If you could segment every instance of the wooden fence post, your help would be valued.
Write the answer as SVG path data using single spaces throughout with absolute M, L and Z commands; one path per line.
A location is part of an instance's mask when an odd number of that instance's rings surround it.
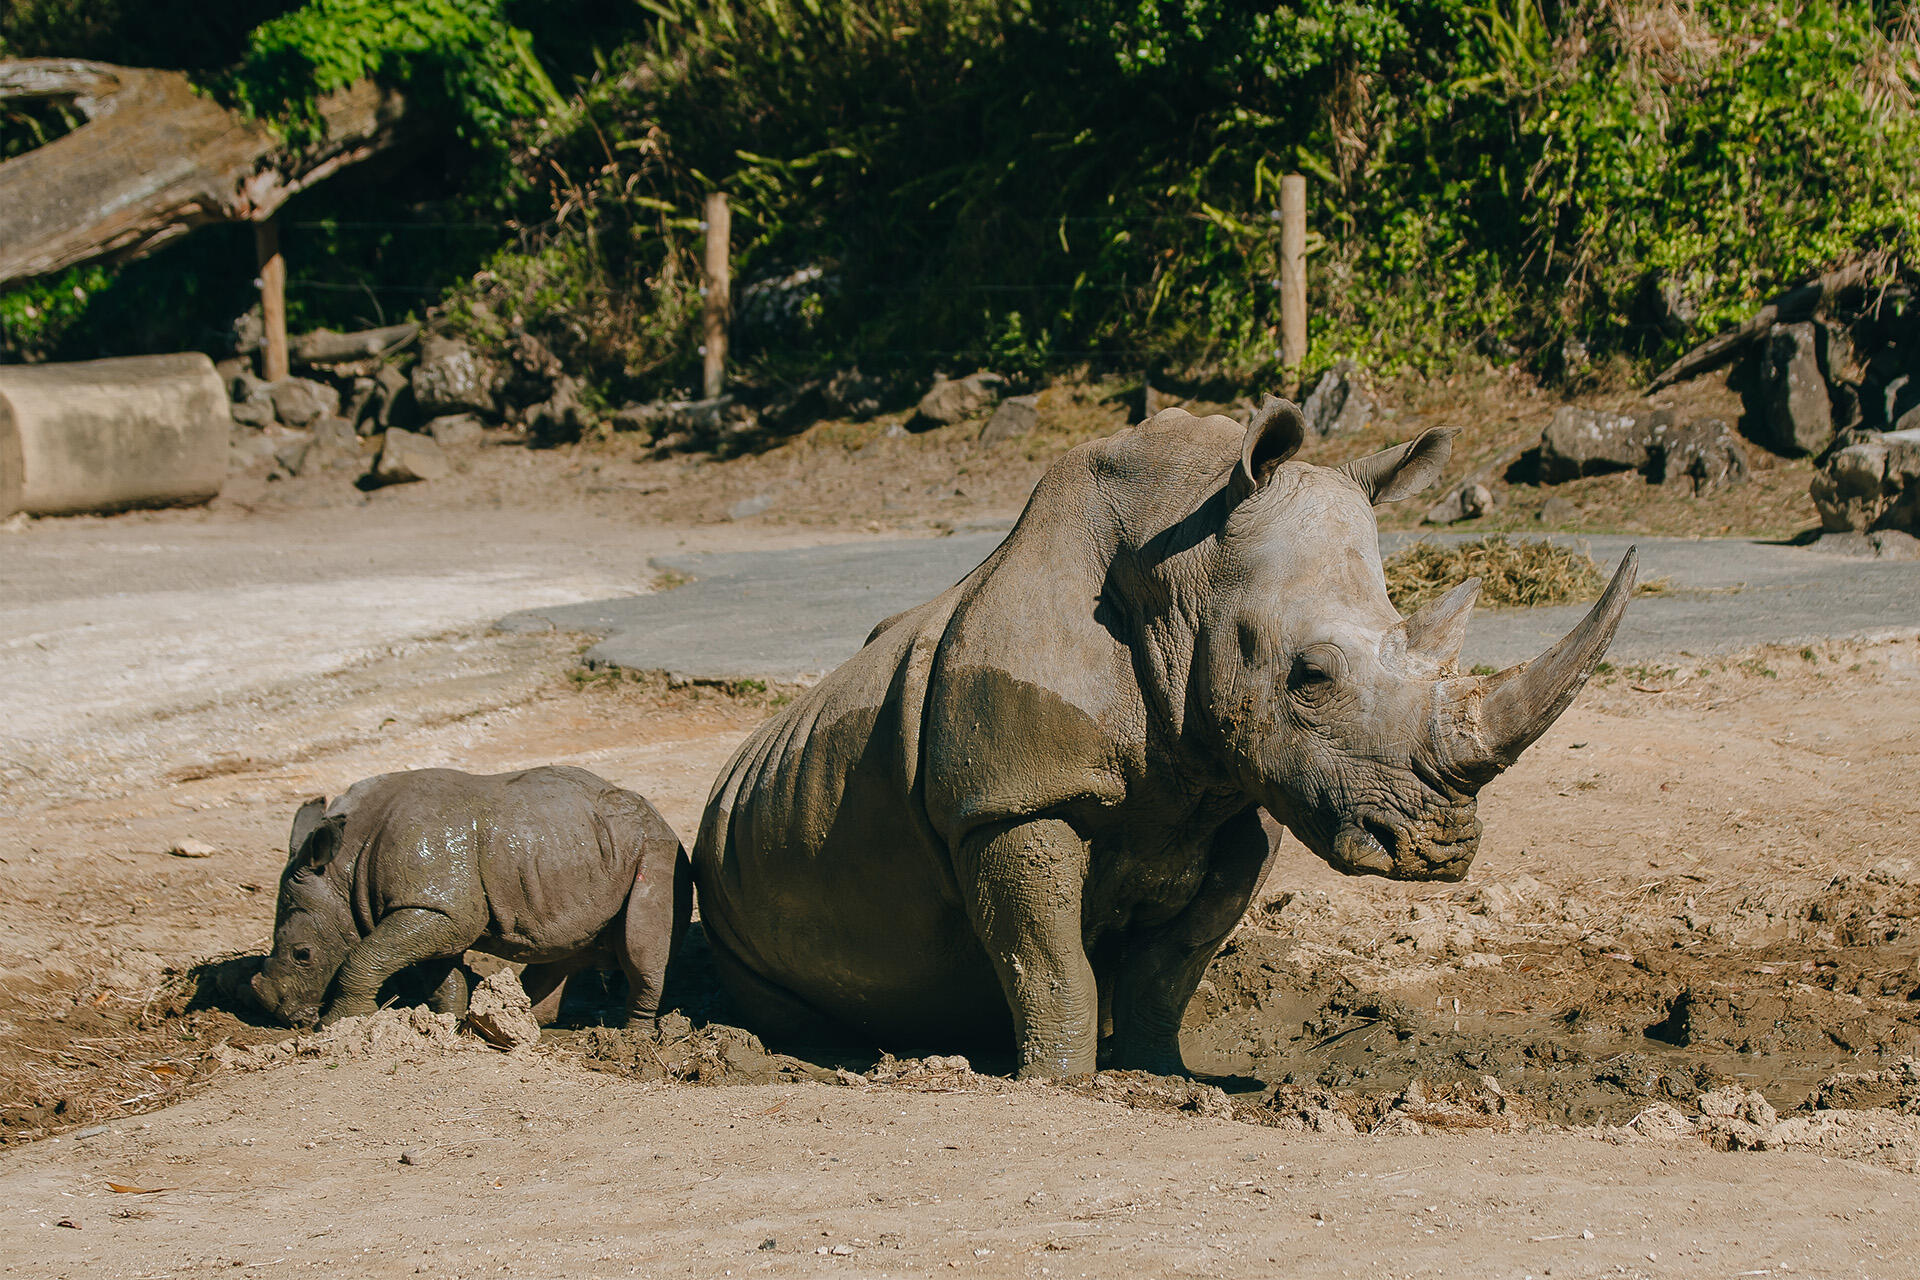
M 726 193 L 716 192 L 708 195 L 705 202 L 706 237 L 704 262 L 706 292 L 704 318 L 704 396 L 709 399 L 719 397 L 724 392 L 730 308 L 730 212 Z
M 1306 228 L 1306 193 L 1304 175 L 1290 174 L 1282 177 L 1280 189 L 1281 239 L 1280 283 L 1281 295 L 1281 362 L 1284 367 L 1297 368 L 1304 363 L 1308 351 L 1305 252 Z
M 286 263 L 280 251 L 277 222 L 271 217 L 254 223 L 256 255 L 265 333 L 263 376 L 267 381 L 275 381 L 289 377 L 290 368 L 286 312 Z

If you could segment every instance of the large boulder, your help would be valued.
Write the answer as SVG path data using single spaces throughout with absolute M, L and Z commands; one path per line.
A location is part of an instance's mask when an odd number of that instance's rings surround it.
M 494 413 L 499 373 L 491 362 L 473 352 L 463 341 L 442 335 L 431 335 L 422 340 L 420 357 L 411 374 L 411 388 L 420 412 L 429 417 L 465 412 Z
M 1423 517 L 1424 523 L 1441 525 L 1454 524 L 1488 514 L 1499 505 L 1498 495 L 1483 481 L 1468 479 L 1429 508 Z
M 40 515 L 99 512 L 203 502 L 217 495 L 226 476 L 233 425 L 226 386 L 205 354 L 183 353 L 60 364 L 0 366 L 0 519 L 19 511 Z
M 1664 421 L 1656 423 L 1651 434 L 1647 476 L 1652 482 L 1683 488 L 1698 497 L 1746 479 L 1751 469 L 1745 443 L 1724 420 L 1707 418 L 1679 424 Z
M 1920 533 L 1920 429 L 1909 429 L 1862 437 L 1834 452 L 1810 485 L 1810 494 L 1827 532 L 1862 532 L 1889 529 Z
M 1661 415 L 1638 416 L 1633 414 L 1599 411 L 1568 405 L 1557 410 L 1542 435 L 1540 447 L 1540 478 L 1546 483 L 1558 483 L 1588 475 L 1643 468 L 1649 463 L 1654 428 L 1666 421 Z
M 1364 386 L 1364 372 L 1352 360 L 1342 359 L 1334 364 L 1321 378 L 1302 406 L 1302 411 L 1310 428 L 1320 436 L 1361 430 L 1371 422 L 1377 407 Z
M 1821 370 L 1815 325 L 1808 323 L 1773 326 L 1763 352 L 1761 412 L 1758 416 L 1761 443 L 1778 454 L 1793 456 L 1817 453 L 1833 439 L 1834 426 L 1826 382 Z
M 917 431 L 953 424 L 979 415 L 991 408 L 1006 394 L 1006 381 L 1001 375 L 980 370 L 961 379 L 936 378 L 934 385 L 919 401 L 915 417 L 909 425 Z

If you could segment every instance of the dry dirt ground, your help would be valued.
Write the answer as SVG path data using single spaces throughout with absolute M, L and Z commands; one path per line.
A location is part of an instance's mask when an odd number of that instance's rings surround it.
M 953 526 L 1012 514 L 1018 470 L 951 502 L 924 489 L 971 445 L 878 437 L 884 449 L 792 488 L 788 513 L 727 522 L 724 507 L 794 461 L 636 462 L 600 445 L 561 455 L 482 449 L 456 481 L 365 495 L 324 479 L 238 485 L 215 510 L 35 524 L 0 536 L 0 683 L 9 709 L 0 740 L 0 1275 L 470 1275 L 824 1274 L 1446 1276 L 1910 1276 L 1920 1268 L 1920 897 L 1920 642 L 1844 643 L 1610 672 L 1482 800 L 1488 839 L 1464 884 L 1420 887 L 1339 878 L 1288 840 L 1263 900 L 1211 970 L 1186 1027 L 1189 1061 L 1226 1088 L 1110 1074 L 1071 1087 L 1008 1084 L 992 1047 L 965 1047 L 984 1076 L 951 1059 L 897 1064 L 856 1045 L 772 1046 L 727 1029 L 693 947 L 678 996 L 691 1015 L 656 1043 L 598 1026 L 618 994 L 588 990 L 536 1050 L 498 1055 L 433 1018 L 398 1011 L 292 1044 L 233 994 L 232 977 L 267 940 L 288 819 L 299 802 L 380 770 L 446 764 L 481 771 L 569 761 L 644 792 L 689 836 L 713 773 L 783 691 L 682 688 L 577 668 L 581 637 L 495 635 L 486 621 L 523 603 L 648 589 L 648 554 Z

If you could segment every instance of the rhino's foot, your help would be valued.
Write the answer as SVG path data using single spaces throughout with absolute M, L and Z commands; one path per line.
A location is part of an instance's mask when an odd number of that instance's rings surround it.
M 1116 1070 L 1132 1070 L 1167 1076 L 1184 1076 L 1192 1074 L 1185 1064 L 1177 1043 L 1157 1043 L 1137 1045 L 1113 1044 L 1105 1065 Z

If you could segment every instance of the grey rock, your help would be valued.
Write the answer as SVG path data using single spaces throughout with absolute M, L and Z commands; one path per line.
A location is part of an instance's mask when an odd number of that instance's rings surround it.
M 235 401 L 230 408 L 232 419 L 237 424 L 258 429 L 267 427 L 278 422 L 271 399 L 262 388 L 249 394 L 246 399 Z
M 1301 407 L 1310 429 L 1321 436 L 1361 430 L 1371 422 L 1377 407 L 1364 386 L 1365 373 L 1352 360 L 1342 359 L 1334 364 L 1320 379 Z
M 227 380 L 230 399 L 237 404 L 249 399 L 266 388 L 268 384 L 242 365 Z
M 376 409 L 376 401 L 381 389 L 380 384 L 371 376 L 360 376 L 353 379 L 349 390 L 344 399 L 341 415 L 351 425 L 356 425 Z
M 828 414 L 864 421 L 882 412 L 895 390 L 893 382 L 883 376 L 864 374 L 857 366 L 835 372 L 820 391 Z
M 1488 514 L 1499 504 L 1496 494 L 1484 483 L 1470 480 L 1453 489 L 1448 495 L 1428 509 L 1423 518 L 1425 523 L 1443 525 L 1456 523 Z
M 307 379 L 290 377 L 265 385 L 264 389 L 271 402 L 276 417 L 282 424 L 299 429 L 308 428 L 321 417 L 339 413 L 341 397 L 333 387 Z
M 1833 437 L 1833 422 L 1826 384 L 1819 365 L 1815 327 L 1810 323 L 1773 326 L 1765 346 L 1762 376 L 1763 406 L 1759 418 L 1762 444 L 1777 453 L 1793 456 L 1820 452 Z
M 1829 554 L 1900 561 L 1920 560 L 1920 539 L 1902 531 L 1889 529 L 1868 533 L 1853 531 L 1824 533 L 1813 545 L 1814 550 Z
M 758 429 L 759 417 L 752 408 L 739 402 L 729 394 L 714 398 L 695 401 L 665 401 L 628 408 L 628 419 L 651 431 L 653 447 L 659 453 L 704 450 L 750 437 Z
M 563 373 L 556 383 L 549 398 L 525 410 L 524 421 L 530 439 L 538 444 L 548 446 L 577 440 L 598 423 L 596 417 L 580 399 L 577 381 Z
M 1579 509 L 1574 503 L 1562 497 L 1554 496 L 1548 498 L 1535 517 L 1540 523 L 1551 526 L 1562 526 L 1573 522 L 1579 518 Z
M 380 484 L 393 484 L 442 478 L 451 472 L 451 465 L 433 437 L 391 427 L 384 435 L 381 450 L 371 474 Z
M 1920 532 L 1920 428 L 1868 435 L 1835 451 L 1810 484 L 1810 495 L 1827 532 L 1861 532 L 1892 529 Z
M 1027 436 L 1038 424 L 1037 395 L 1012 396 L 1002 401 L 981 431 L 978 438 L 981 443 L 993 443 Z
M 419 1148 L 409 1148 L 402 1151 L 399 1157 L 399 1163 L 410 1166 L 417 1166 L 423 1164 L 425 1159 L 424 1153 Z
M 1542 434 L 1540 448 L 1540 475 L 1543 482 L 1553 484 L 1585 476 L 1640 468 L 1648 465 L 1655 419 L 1624 413 L 1604 412 L 1569 405 L 1558 408 Z
M 437 417 L 426 424 L 424 430 L 444 449 L 463 448 L 478 444 L 484 438 L 485 426 L 477 416 L 470 413 Z
M 364 435 L 375 435 L 392 426 L 405 426 L 412 418 L 412 394 L 409 376 L 394 365 L 381 365 L 372 375 L 375 391 L 367 411 L 355 420 L 357 430 Z
M 659 433 L 660 425 L 670 417 L 663 404 L 656 402 L 651 404 L 629 404 L 615 411 L 610 417 L 609 424 L 614 432 L 638 434 L 649 440 Z
M 1006 380 L 998 374 L 985 371 L 978 371 L 963 378 L 950 380 L 940 376 L 918 403 L 914 423 L 915 429 L 924 430 L 953 424 L 978 415 L 993 407 L 1005 393 Z
M 505 377 L 500 390 L 501 396 L 509 403 L 518 406 L 535 404 L 550 398 L 565 375 L 562 362 L 542 340 L 523 329 L 515 332 L 507 348 Z
M 726 518 L 731 521 L 745 520 L 761 514 L 770 508 L 774 502 L 774 494 L 764 493 L 744 499 L 733 504 L 727 509 Z
M 1656 483 L 1687 488 L 1695 496 L 1704 496 L 1730 484 L 1745 481 L 1751 470 L 1746 444 L 1724 420 L 1708 418 L 1677 425 L 1664 421 L 1655 426 L 1651 436 L 1648 467 L 1648 478 Z
M 431 335 L 422 340 L 420 357 L 412 372 L 410 381 L 415 401 L 423 414 L 431 416 L 464 412 L 494 413 L 499 372 L 491 362 L 476 354 L 462 341 L 442 335 Z
M 275 447 L 273 456 L 277 467 L 289 476 L 299 476 L 313 452 L 314 439 L 310 432 L 292 433 Z

